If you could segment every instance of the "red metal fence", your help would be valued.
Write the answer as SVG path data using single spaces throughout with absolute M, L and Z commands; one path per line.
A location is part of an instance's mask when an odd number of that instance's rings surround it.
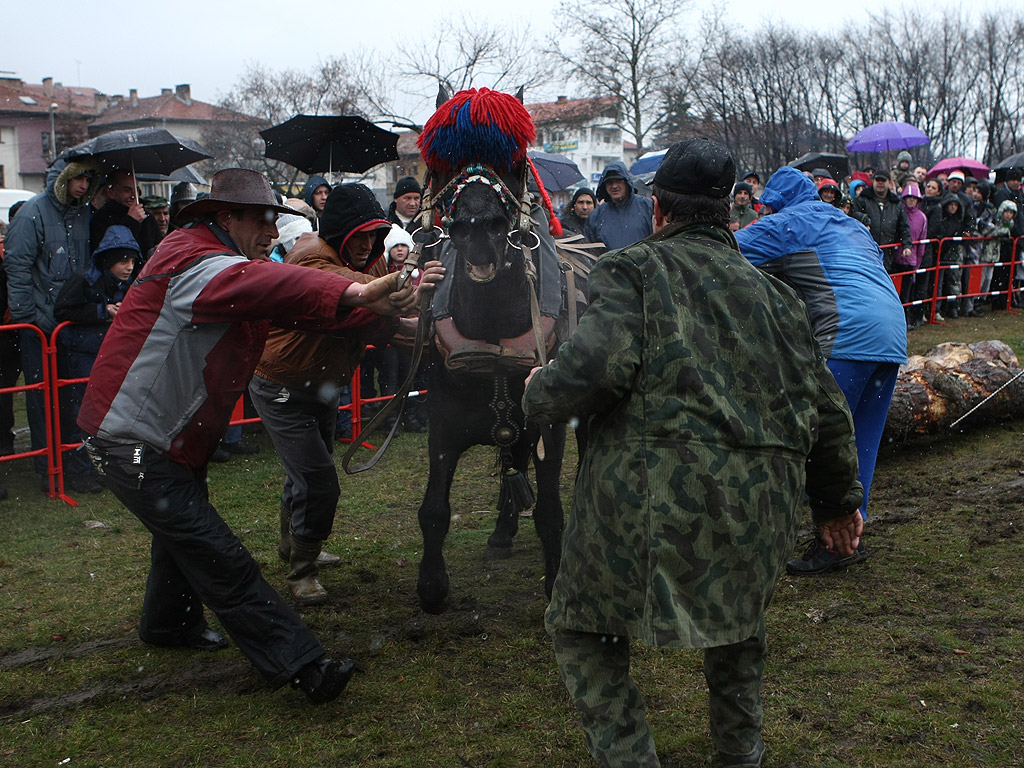
M 1011 260 L 991 263 L 942 264 L 943 249 L 976 241 L 986 241 L 992 238 L 956 238 L 920 242 L 936 245 L 936 264 L 930 267 L 891 274 L 895 289 L 900 293 L 904 280 L 926 280 L 930 286 L 929 296 L 902 302 L 905 307 L 926 306 L 925 318 L 929 323 L 942 322 L 937 319 L 939 303 L 970 297 L 1002 302 L 1005 296 L 1005 309 L 1012 311 L 1014 294 L 1024 300 L 1024 293 L 1014 290 L 1014 276 L 1021 259 L 1023 238 L 1012 239 Z M 47 467 L 48 496 L 74 506 L 78 503 L 65 492 L 63 473 L 64 453 L 79 448 L 80 442 L 64 443 L 59 415 L 59 395 L 61 388 L 78 383 L 88 382 L 87 378 L 61 379 L 58 374 L 57 357 L 57 340 L 60 332 L 71 323 L 62 323 L 48 338 L 39 328 L 26 324 L 0 325 L 0 332 L 16 332 L 24 328 L 39 334 L 43 355 L 43 378 L 39 383 L 0 389 L 0 394 L 41 390 L 44 396 L 47 443 L 45 448 L 0 456 L 0 463 L 45 455 Z M 344 441 L 361 440 L 362 426 L 362 408 L 367 404 L 388 400 L 391 396 L 361 398 L 360 372 L 358 368 L 353 377 L 351 388 L 351 403 L 340 406 L 338 410 L 351 412 L 352 436 Z M 995 291 L 982 289 L 984 269 L 1007 267 L 1009 276 L 1006 287 Z M 944 275 L 952 271 L 967 274 L 967 290 L 962 293 L 943 293 Z M 257 423 L 259 418 L 246 418 L 241 398 L 233 411 L 231 425 Z M 899 248 L 900 244 L 883 245 L 883 250 Z

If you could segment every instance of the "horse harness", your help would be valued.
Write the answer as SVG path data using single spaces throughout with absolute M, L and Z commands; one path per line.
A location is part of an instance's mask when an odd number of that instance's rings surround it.
M 501 449 L 506 450 L 519 439 L 522 427 L 511 419 L 512 405 L 505 376 L 525 373 L 546 363 L 556 343 L 556 318 L 541 314 L 538 293 L 539 274 L 532 252 L 540 246 L 539 236 L 534 232 L 527 178 L 531 165 L 524 162 L 521 196 L 517 198 L 498 175 L 486 165 L 469 165 L 433 195 L 430 190 L 430 179 L 424 186 L 419 217 L 419 228 L 412 233 L 414 247 L 399 275 L 398 286 L 399 291 L 420 265 L 427 249 L 437 247 L 446 239 L 454 207 L 463 189 L 470 183 L 485 183 L 494 190 L 518 226 L 506 236 L 508 245 L 502 256 L 511 248 L 521 253 L 529 287 L 531 329 L 518 337 L 502 339 L 496 344 L 463 336 L 450 316 L 435 321 L 435 343 L 448 369 L 454 373 L 495 374 L 495 389 L 490 406 L 495 418 L 492 437 Z M 394 423 L 384 442 L 367 463 L 350 468 L 351 459 L 361 442 L 353 441 L 342 460 L 344 470 L 350 475 L 371 468 L 380 459 L 399 428 L 402 412 L 420 362 L 432 319 L 429 294 L 424 294 L 421 300 L 417 329 L 408 373 L 398 392 L 370 421 L 365 431 L 370 432 L 394 414 Z M 570 334 L 577 326 L 574 269 L 584 265 L 577 255 L 564 257 L 559 247 L 559 268 L 566 276 L 569 291 L 568 330 Z M 439 204 L 443 207 L 442 228 L 434 224 L 434 208 Z

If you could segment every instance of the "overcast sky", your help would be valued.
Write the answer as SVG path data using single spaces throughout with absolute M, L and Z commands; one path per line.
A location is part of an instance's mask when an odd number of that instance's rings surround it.
M 107 94 L 125 94 L 137 87 L 140 97 L 159 95 L 161 89 L 189 82 L 194 98 L 215 104 L 235 85 L 249 62 L 259 62 L 271 69 L 311 69 L 318 61 L 366 46 L 396 57 L 416 56 L 416 40 L 429 40 L 442 20 L 429 14 L 432 8 L 496 23 L 526 22 L 540 41 L 550 32 L 560 4 L 543 0 L 513 0 L 503 5 L 493 0 L 446 0 L 442 3 L 425 3 L 420 0 L 320 0 L 316 2 L 283 3 L 266 0 L 179 0 L 166 4 L 139 3 L 85 7 L 79 0 L 5 3 L 0 40 L 0 68 L 34 84 L 49 76 L 67 86 L 93 87 Z M 866 19 L 870 3 L 826 2 L 810 5 L 804 0 L 731 0 L 714 3 L 709 0 L 691 0 L 693 11 L 687 15 L 696 27 L 703 12 L 712 8 L 731 24 L 757 29 L 767 18 L 799 28 L 834 29 L 851 20 Z M 1001 0 L 979 0 L 973 7 L 993 5 Z M 934 11 L 941 1 L 924 6 Z

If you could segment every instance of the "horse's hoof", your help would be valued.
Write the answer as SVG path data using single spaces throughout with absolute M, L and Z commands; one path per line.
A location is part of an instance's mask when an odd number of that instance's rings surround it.
M 421 608 L 424 612 L 434 615 L 439 615 L 447 610 L 448 606 L 449 584 L 449 579 L 446 573 L 440 578 L 420 578 L 417 587 L 417 593 Z
M 421 610 L 431 615 L 441 615 L 448 609 L 449 605 L 447 600 L 444 600 L 439 604 L 427 602 L 420 598 L 420 604 Z
M 513 549 L 511 546 L 505 547 L 501 547 L 492 545 L 488 545 L 485 552 L 485 560 L 489 561 L 507 559 L 512 557 Z

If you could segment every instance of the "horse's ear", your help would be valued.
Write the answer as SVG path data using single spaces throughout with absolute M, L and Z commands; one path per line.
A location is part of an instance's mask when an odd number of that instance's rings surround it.
M 439 108 L 451 98 L 449 94 L 442 83 L 439 82 L 435 108 Z
M 521 85 L 515 94 L 515 98 L 522 103 L 524 103 L 524 87 L 525 86 Z

